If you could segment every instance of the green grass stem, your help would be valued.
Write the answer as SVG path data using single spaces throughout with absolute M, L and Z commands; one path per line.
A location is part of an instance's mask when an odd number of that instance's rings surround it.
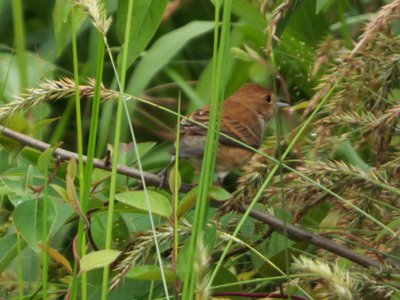
M 16 237 L 17 235 L 17 254 L 18 274 L 18 283 L 19 295 L 19 299 L 22 300 L 24 297 L 23 277 L 22 263 L 21 244 L 21 239 L 20 232 L 17 228 Z
M 21 0 L 13 0 L 12 2 L 13 21 L 15 38 L 16 42 L 16 50 L 18 65 L 20 85 L 21 91 L 28 86 L 28 79 L 26 61 L 26 56 L 25 52 L 26 48 L 25 43 L 24 22 L 23 15 L 23 6 Z
M 76 116 L 77 138 L 77 146 L 79 159 L 78 160 L 79 186 L 79 196 L 81 207 L 84 206 L 83 201 L 84 198 L 83 191 L 86 190 L 85 185 L 86 181 L 85 179 L 83 159 L 83 143 L 82 120 L 82 115 L 79 88 L 79 77 L 78 56 L 76 36 L 75 19 L 75 8 L 72 8 L 71 13 L 71 26 L 72 44 L 73 64 L 74 76 L 74 80 L 76 84 L 75 89 L 75 110 Z M 83 256 L 86 251 L 86 245 L 84 232 L 83 227 L 83 223 L 80 217 L 78 232 L 78 239 L 81 243 L 81 255 Z M 82 299 L 85 299 L 87 292 L 87 277 L 85 272 L 81 276 L 81 283 Z M 76 281 L 77 268 L 77 264 L 74 264 L 74 280 Z
M 45 248 L 49 247 L 48 240 L 48 218 L 47 220 L 48 212 L 48 204 L 49 200 L 48 195 L 48 172 L 46 167 L 44 178 L 44 183 L 43 200 L 42 198 L 43 204 L 43 210 L 42 223 L 43 221 L 42 242 Z M 42 294 L 43 300 L 48 300 L 48 271 L 49 257 L 47 249 L 42 249 Z
M 318 111 L 320 110 L 331 94 L 340 80 L 337 80 L 326 95 L 320 102 L 313 112 L 307 119 L 296 135 L 291 142 L 286 150 L 282 155 L 279 161 L 274 167 L 269 173 L 266 179 L 255 196 L 252 201 L 249 205 L 247 211 L 243 215 L 236 228 L 232 236 L 235 237 L 237 236 L 245 221 L 253 208 L 262 195 L 264 191 L 269 184 L 272 180 L 279 168 L 280 164 L 279 162 L 285 159 L 311 122 L 314 118 Z M 232 245 L 232 240 L 230 240 L 224 250 L 210 278 L 211 284 L 215 278 L 217 273 L 221 267 L 226 255 L 230 249 Z
M 219 137 L 219 130 L 222 112 L 221 108 L 224 89 L 224 65 L 229 44 L 230 28 L 230 21 L 232 2 L 231 0 L 224 1 L 222 25 L 221 30 L 221 38 L 220 43 L 218 38 L 219 34 L 219 20 L 221 1 L 215 1 L 214 38 L 213 64 L 212 85 L 212 94 L 210 106 L 210 116 L 200 178 L 199 189 L 196 202 L 195 215 L 189 249 L 188 260 L 189 264 L 185 275 L 184 282 L 183 299 L 191 299 L 195 294 L 196 272 L 194 272 L 194 264 L 198 257 L 198 248 L 197 246 L 203 237 L 203 229 L 206 223 L 208 207 L 208 190 L 214 178 L 214 173 Z

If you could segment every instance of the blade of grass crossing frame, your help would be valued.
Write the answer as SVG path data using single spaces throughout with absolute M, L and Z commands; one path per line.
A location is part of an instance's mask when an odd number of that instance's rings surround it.
M 174 167 L 175 169 L 174 176 L 175 176 L 174 180 L 173 203 L 173 220 L 172 218 L 174 229 L 174 236 L 173 259 L 173 268 L 176 273 L 176 264 L 178 257 L 179 236 L 178 235 L 178 216 L 177 211 L 178 213 L 179 187 L 179 182 L 180 180 L 179 175 L 179 171 L 180 139 L 180 125 L 181 103 L 181 93 L 179 93 L 178 102 L 178 110 L 176 130 L 175 153 L 175 163 Z
M 124 94 L 124 89 L 126 78 L 127 61 L 129 45 L 129 27 L 131 23 L 133 0 L 129 0 L 127 14 L 128 16 L 126 24 L 125 36 L 121 67 L 121 81 L 118 75 L 118 73 L 112 54 L 111 49 L 108 45 L 106 36 L 103 36 L 107 50 L 114 72 L 119 89 L 119 99 L 117 111 L 117 123 L 115 132 L 114 149 L 118 149 L 121 131 L 122 109 L 125 111 L 126 118 L 127 118 L 138 166 L 141 175 L 141 179 L 143 188 L 154 240 L 156 248 L 157 258 L 159 262 L 161 275 L 166 298 L 169 299 L 168 289 L 164 272 L 160 249 L 156 236 L 154 221 L 152 215 L 146 184 L 143 174 L 143 170 L 137 145 L 136 139 Z M 112 234 L 112 222 L 114 207 L 114 199 L 116 183 L 118 156 L 116 154 L 113 158 L 113 163 L 109 202 L 106 238 L 106 246 L 110 247 Z M 107 266 L 103 272 L 102 299 L 106 299 L 107 297 L 109 270 Z
M 100 104 L 101 90 L 103 71 L 105 47 L 103 39 L 100 33 L 96 32 L 98 40 L 97 48 L 97 64 L 95 80 L 95 87 L 92 106 L 91 117 L 87 155 L 87 160 L 84 173 L 84 183 L 81 202 L 81 207 L 83 214 L 86 214 L 90 192 L 91 176 L 93 169 L 93 163 L 96 145 L 99 120 Z M 86 252 L 86 245 L 84 231 L 84 224 L 80 217 L 78 228 L 78 244 L 77 249 L 81 258 Z M 77 291 L 77 278 L 75 263 L 74 266 L 74 273 L 71 291 L 71 299 L 75 299 Z M 86 282 L 84 278 L 82 286 L 81 297 L 83 300 L 87 299 Z
M 77 138 L 78 157 L 79 185 L 79 193 L 80 204 L 82 208 L 86 206 L 87 205 L 83 203 L 89 201 L 84 198 L 85 183 L 88 184 L 85 180 L 84 168 L 83 159 L 83 144 L 82 121 L 81 105 L 80 101 L 79 78 L 78 55 L 77 45 L 76 38 L 76 34 L 77 28 L 75 28 L 75 7 L 72 7 L 71 12 L 71 26 L 72 44 L 73 64 L 75 87 L 75 110 L 76 116 Z M 78 230 L 78 239 L 82 245 L 81 250 L 81 256 L 85 255 L 86 251 L 86 246 L 85 237 L 83 233 L 83 223 L 80 217 L 79 222 L 80 224 Z M 81 289 L 82 299 L 86 299 L 86 290 L 87 274 L 83 273 L 81 276 Z M 73 280 L 78 280 L 76 279 L 77 273 L 77 264 L 74 264 L 74 269 L 73 273 L 74 275 Z M 86 212 L 82 209 L 82 213 Z
M 281 208 L 284 215 L 283 221 L 284 227 L 283 233 L 284 237 L 285 251 L 285 256 L 286 278 L 287 286 L 286 288 L 288 297 L 291 298 L 291 287 L 290 264 L 290 260 L 288 248 L 289 247 L 286 224 L 286 219 L 285 215 L 286 211 L 286 204 L 284 195 L 283 184 L 283 179 L 282 154 L 280 144 L 281 139 L 282 141 L 282 130 L 280 114 L 278 109 L 276 115 L 276 119 L 275 117 L 276 122 L 277 134 L 277 148 L 278 156 L 279 164 L 278 162 L 279 170 L 279 179 L 281 204 Z M 269 52 L 272 64 L 275 70 L 279 69 L 276 64 L 275 56 L 274 54 L 273 43 L 271 43 L 271 48 Z M 276 75 L 273 81 L 273 87 L 275 95 L 277 95 L 277 88 Z
M 192 234 L 189 247 L 188 268 L 185 275 L 184 282 L 183 299 L 190 299 L 194 296 L 196 277 L 194 270 L 194 262 L 197 260 L 198 250 L 197 246 L 203 237 L 203 231 L 206 221 L 208 206 L 208 201 L 207 197 L 209 187 L 213 181 L 214 175 L 215 164 L 219 135 L 219 126 L 221 115 L 221 105 L 223 90 L 224 66 L 223 68 L 224 56 L 229 44 L 230 18 L 232 2 L 231 0 L 224 1 L 222 26 L 221 31 L 221 40 L 218 44 L 220 6 L 220 1 L 215 1 L 215 17 L 214 40 L 213 65 L 212 88 L 212 96 L 210 106 L 210 114 L 209 127 L 207 133 L 207 139 L 203 159 L 200 179 L 198 196 L 196 202 L 195 216 L 192 230 Z
M 106 238 L 105 245 L 105 249 L 111 249 L 113 220 L 115 197 L 117 178 L 117 168 L 119 155 L 119 146 L 121 135 L 121 127 L 123 115 L 123 89 L 125 85 L 127 60 L 128 55 L 130 32 L 129 28 L 132 20 L 132 16 L 133 0 L 129 0 L 128 4 L 126 25 L 125 30 L 125 37 L 124 43 L 125 47 L 123 47 L 121 71 L 121 81 L 118 80 L 120 93 L 117 108 L 116 123 L 113 147 L 116 150 L 113 154 L 112 166 L 109 196 L 109 204 L 107 216 Z M 109 275 L 109 266 L 105 266 L 103 270 L 103 277 L 101 299 L 106 300 L 107 298 Z M 110 58 L 113 59 L 112 55 L 109 51 L 106 36 L 103 36 Z M 114 69 L 116 78 L 118 79 L 118 73 L 116 69 Z

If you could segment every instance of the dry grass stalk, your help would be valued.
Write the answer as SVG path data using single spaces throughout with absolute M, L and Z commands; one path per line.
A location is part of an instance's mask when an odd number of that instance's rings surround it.
M 303 256 L 299 258 L 294 258 L 294 262 L 293 266 L 295 270 L 300 271 L 318 274 L 319 276 L 326 284 L 322 286 L 317 286 L 317 292 L 319 288 L 318 296 L 322 297 L 322 299 L 344 299 L 351 300 L 356 299 L 357 283 L 358 279 L 354 278 L 354 274 L 351 274 L 336 264 L 331 267 L 326 263 L 317 259 L 313 260 Z
M 34 88 L 28 89 L 26 93 L 19 96 L 13 101 L 4 106 L 0 107 L 0 121 L 12 116 L 13 115 L 22 111 L 31 109 L 47 101 L 55 101 L 74 96 L 75 92 L 75 82 L 71 79 L 67 78 L 63 78 L 59 80 L 46 80 L 40 83 L 38 88 Z M 80 97 L 93 97 L 95 82 L 89 79 L 89 85 L 79 85 Z M 107 100 L 118 97 L 118 92 L 106 89 L 102 86 L 101 93 L 101 97 L 103 100 Z
M 351 71 L 353 66 L 352 62 L 352 58 L 366 47 L 366 45 L 371 43 L 375 39 L 377 38 L 379 33 L 388 33 L 390 24 L 393 19 L 397 18 L 400 11 L 400 0 L 396 0 L 385 6 L 383 6 L 374 19 L 369 22 L 365 28 L 360 40 L 350 53 L 345 52 L 340 58 L 341 64 L 328 75 L 324 76 L 321 81 L 321 83 L 317 88 L 317 92 L 310 101 L 309 107 L 305 110 L 304 115 L 308 115 L 316 106 L 319 102 L 328 92 L 335 82 L 341 77 L 346 77 L 349 71 Z
M 365 47 L 368 42 L 374 39 L 379 32 L 385 32 L 388 30 L 389 24 L 392 20 L 399 18 L 400 10 L 400 0 L 394 0 L 393 2 L 382 7 L 373 19 L 367 24 L 361 37 L 359 41 L 353 49 L 350 56 L 352 56 L 359 51 L 364 47 Z
M 238 180 L 238 185 L 234 195 L 233 203 L 242 203 L 247 202 L 253 198 L 262 184 L 270 169 L 273 167 L 274 163 L 269 160 L 263 156 L 256 153 L 249 162 L 243 169 L 243 174 Z M 270 140 L 268 144 L 263 146 L 260 151 L 274 157 L 274 152 L 276 147 L 276 143 L 274 141 Z
M 274 39 L 278 41 L 279 41 L 279 38 L 275 35 L 277 26 L 279 22 L 284 16 L 291 6 L 293 2 L 293 0 L 284 0 L 272 13 L 272 19 L 269 24 L 265 31 L 266 32 L 268 32 L 268 36 L 267 43 L 265 50 L 266 55 L 270 52 L 272 44 L 272 40 Z
M 320 92 L 313 97 L 309 110 L 318 102 L 326 87 L 330 86 L 329 82 L 340 76 L 343 78 L 335 95 L 325 108 L 326 117 L 321 120 L 316 124 L 324 128 L 330 127 L 340 129 L 346 135 L 358 134 L 359 138 L 357 145 L 360 141 L 369 142 L 372 133 L 375 140 L 372 146 L 375 151 L 375 166 L 378 167 L 388 161 L 392 138 L 398 131 L 396 108 L 390 108 L 391 104 L 395 107 L 398 103 L 398 99 L 392 99 L 391 91 L 398 86 L 400 71 L 400 54 L 398 50 L 400 46 L 400 39 L 378 34 L 376 38 L 370 41 L 370 46 L 365 48 L 351 58 L 341 58 L 341 63 L 333 69 L 330 75 L 326 75 L 320 87 Z M 325 143 L 322 139 L 328 140 L 330 136 L 325 135 L 320 137 L 316 147 L 324 144 L 329 147 L 329 143 Z M 355 129 L 349 132 L 349 128 Z
M 155 251 L 154 237 L 152 231 L 143 231 L 135 234 L 134 239 L 134 243 L 128 246 L 119 259 L 115 268 L 112 268 L 116 275 L 112 278 L 110 290 L 115 287 L 125 278 L 128 271 L 136 265 L 138 261 L 149 255 Z M 162 245 L 171 242 L 173 238 L 173 229 L 170 224 L 160 225 L 156 230 L 156 234 L 159 245 Z M 190 225 L 181 222 L 178 231 L 179 236 L 183 239 L 185 237 L 190 235 L 191 231 Z
M 333 60 L 341 46 L 340 41 L 335 39 L 333 36 L 328 36 L 319 46 L 319 47 L 317 51 L 317 57 L 312 69 L 311 75 L 314 76 L 316 75 L 322 66 L 325 66 Z
M 75 0 L 76 5 L 83 7 L 89 15 L 92 20 L 92 22 L 96 29 L 105 37 L 110 27 L 112 20 L 111 16 L 107 18 L 107 17 L 103 2 L 102 1 L 94 0 Z
M 198 244 L 198 254 L 195 261 L 194 268 L 196 275 L 196 300 L 205 300 L 209 299 L 211 293 L 210 270 L 209 268 L 210 264 L 210 257 L 208 248 L 204 242 L 203 236 Z

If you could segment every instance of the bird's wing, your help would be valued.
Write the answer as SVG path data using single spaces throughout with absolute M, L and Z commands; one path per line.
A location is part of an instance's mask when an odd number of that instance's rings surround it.
M 258 123 L 257 114 L 246 107 L 237 103 L 225 103 L 223 111 L 223 116 L 221 122 L 221 132 L 248 145 L 257 148 L 260 146 L 262 137 L 262 129 Z M 199 125 L 194 123 L 189 120 L 183 119 L 181 122 L 181 130 L 182 134 L 204 136 L 207 134 L 207 129 Z M 209 106 L 206 106 L 189 115 L 190 119 L 208 126 L 209 122 L 210 114 Z M 225 137 L 221 136 L 220 139 L 221 143 L 239 146 L 238 144 Z

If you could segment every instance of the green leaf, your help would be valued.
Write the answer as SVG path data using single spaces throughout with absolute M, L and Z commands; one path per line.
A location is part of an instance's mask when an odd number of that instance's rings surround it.
M 30 147 L 25 147 L 20 151 L 19 155 L 20 155 L 25 158 L 31 162 L 35 164 L 37 164 L 39 158 L 41 154 L 41 152 L 40 151 Z
M 178 213 L 178 217 L 185 215 L 185 213 L 192 209 L 195 206 L 197 197 L 198 189 L 199 187 L 197 186 L 192 189 L 184 196 L 179 205 L 177 215 Z
M 298 257 L 301 253 L 307 249 L 309 245 L 307 242 L 298 242 L 294 244 L 288 249 L 286 251 L 285 249 L 270 257 L 270 261 L 274 264 L 272 265 L 268 262 L 264 262 L 259 269 L 259 271 L 263 276 L 268 277 L 279 276 L 283 274 L 277 270 L 274 266 L 277 266 L 281 270 L 285 271 L 286 265 L 286 258 L 288 257 L 290 264 L 293 260 L 293 257 Z M 282 237 L 285 239 L 288 237 Z
M 69 0 L 56 0 L 54 7 L 53 15 L 56 46 L 57 50 L 58 57 L 62 52 L 65 47 L 69 42 L 71 38 L 70 14 L 73 6 L 73 2 Z M 75 12 L 74 19 L 74 25 L 77 30 L 86 18 L 87 15 L 80 7 L 76 7 L 74 11 Z
M 30 131 L 32 134 L 36 134 L 40 132 L 43 129 L 47 127 L 51 124 L 59 120 L 60 118 L 61 117 L 57 117 L 53 118 L 49 118 L 42 120 L 35 121 L 35 123 L 33 127 Z
M 213 285 L 217 285 L 216 286 L 225 284 L 234 283 L 238 281 L 237 277 L 229 270 L 223 267 L 221 267 L 218 272 L 213 283 Z M 233 285 L 231 286 L 218 288 L 214 290 L 216 291 L 223 292 L 240 292 L 241 290 L 241 285 Z M 210 269 L 214 269 L 212 266 Z
M 60 186 L 59 185 L 51 184 L 50 186 L 54 189 L 63 200 L 67 203 L 69 203 L 69 200 L 67 190 Z
M 151 212 L 156 215 L 162 216 L 167 218 L 171 216 L 172 212 L 172 208 L 171 203 L 165 196 L 160 193 L 156 192 L 157 191 L 147 190 Z M 131 191 L 127 192 L 120 193 L 115 195 L 116 200 L 145 212 L 148 211 L 146 203 L 146 200 L 144 191 Z
M 267 20 L 265 17 L 255 5 L 249 1 L 245 0 L 235 0 L 232 4 L 232 12 L 238 16 L 242 19 L 243 23 L 251 25 L 256 31 L 260 32 L 264 30 L 267 25 Z
M 90 253 L 82 257 L 80 261 L 80 272 L 86 272 L 97 268 L 101 268 L 109 265 L 110 264 L 120 255 L 121 251 L 110 249 L 106 249 L 108 250 L 101 250 L 93 252 Z
M 354 148 L 349 140 L 346 140 L 336 148 L 335 155 L 335 159 L 339 159 L 344 161 L 361 169 L 367 172 L 370 170 L 370 166 L 363 160 Z
M 333 2 L 332 0 L 317 0 L 316 3 L 316 12 L 317 14 L 321 12 L 322 10 L 326 10 Z
M 169 187 L 171 192 L 174 192 L 175 188 L 175 179 L 176 173 L 175 175 L 176 165 L 176 161 L 175 163 L 171 168 L 169 173 L 168 178 Z M 177 190 L 179 193 L 179 191 L 181 184 L 181 176 L 179 171 L 178 169 L 177 179 L 178 177 L 178 183 Z
M 134 95 L 139 94 L 149 83 L 153 76 L 163 69 L 178 52 L 191 40 L 213 29 L 214 23 L 209 21 L 194 21 L 160 37 L 149 50 L 136 67 L 127 87 L 127 92 Z
M 54 160 L 53 157 L 53 155 L 55 148 L 51 147 L 46 150 L 39 156 L 38 163 L 38 168 L 43 174 L 47 174 L 48 169 L 50 162 Z
M 133 63 L 148 44 L 155 33 L 161 21 L 165 9 L 168 2 L 167 0 L 134 0 L 132 10 L 133 14 L 131 24 L 130 23 L 129 49 L 127 61 L 127 68 Z M 127 16 L 128 0 L 118 0 L 117 21 L 116 25 L 117 35 L 121 43 L 124 41 L 125 32 L 125 28 L 127 20 Z M 120 51 L 119 62 L 121 59 L 123 51 Z
M 17 206 L 13 214 L 13 222 L 15 226 L 19 229 L 21 234 L 24 238 L 28 244 L 35 252 L 39 253 L 40 251 L 38 244 L 41 241 L 43 232 L 43 208 L 42 210 L 43 202 L 41 198 L 39 201 L 35 200 L 30 200 L 23 202 Z M 55 217 L 55 210 L 53 202 L 48 202 L 48 213 L 46 217 L 47 221 L 50 225 L 46 228 L 52 228 Z
M 218 201 L 223 201 L 228 200 L 232 198 L 232 194 L 231 194 L 227 191 L 221 187 L 217 186 L 212 186 L 209 188 L 209 192 L 208 192 L 211 199 Z
M 5 269 L 16 256 L 17 254 L 17 238 L 16 234 L 11 234 L 0 238 L 0 273 L 2 273 Z M 22 239 L 21 240 L 21 249 L 22 249 L 26 246 L 26 242 Z
M 0 196 L 8 195 L 9 194 L 13 193 L 11 189 L 1 181 L 0 182 Z
M 161 281 L 162 279 L 161 273 L 160 269 L 158 265 L 143 265 L 141 266 L 137 266 L 135 267 L 126 274 L 126 277 L 134 279 L 147 280 L 152 280 L 150 281 L 156 280 Z M 163 268 L 166 280 L 168 283 L 172 283 L 176 281 L 176 276 L 172 268 L 165 267 Z
M 26 133 L 29 132 L 29 125 L 26 120 L 23 114 L 21 113 L 16 113 L 12 115 L 6 118 L 7 119 L 0 120 L 0 124 L 15 131 L 22 133 Z M 17 141 L 13 139 L 7 137 L 1 134 L 1 131 L 0 134 L 0 145 L 2 146 L 9 152 L 22 148 L 22 144 Z

